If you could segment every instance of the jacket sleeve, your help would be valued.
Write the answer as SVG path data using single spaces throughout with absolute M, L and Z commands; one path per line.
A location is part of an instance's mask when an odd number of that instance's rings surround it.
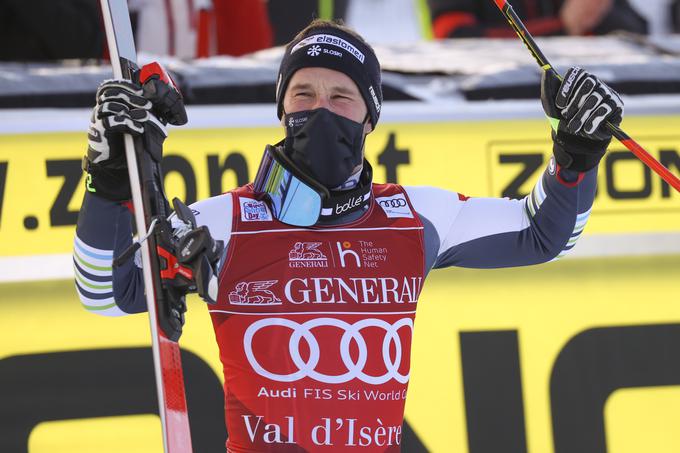
M 109 201 L 86 192 L 79 215 L 75 238 L 73 256 L 76 286 L 82 305 L 90 312 L 107 316 L 118 316 L 147 311 L 141 265 L 141 255 L 138 250 L 134 257 L 117 267 L 112 267 L 113 258 L 119 256 L 132 244 L 132 234 L 133 216 L 127 205 Z M 204 225 L 208 226 L 212 236 L 228 244 L 231 232 L 232 198 L 229 193 L 201 201 L 191 206 L 199 226 Z M 170 217 L 171 222 L 177 222 L 174 216 Z
M 552 166 L 546 169 L 528 196 L 521 200 L 494 198 L 467 198 L 456 193 L 427 187 L 406 187 L 407 192 L 412 203 L 425 225 L 425 244 L 428 269 L 455 266 L 475 268 L 496 268 L 536 264 L 562 257 L 572 249 L 583 231 L 590 214 L 596 188 L 597 168 L 584 173 L 555 170 Z
M 73 259 L 76 287 L 83 307 L 90 312 L 106 316 L 118 316 L 146 311 L 142 273 L 138 258 L 132 259 L 114 269 L 112 265 L 113 258 L 119 255 L 132 244 L 132 215 L 127 206 L 101 198 L 86 192 L 79 214 L 74 245 Z

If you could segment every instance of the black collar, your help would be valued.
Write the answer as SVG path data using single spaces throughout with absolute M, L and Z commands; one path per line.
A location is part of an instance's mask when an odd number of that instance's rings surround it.
M 370 204 L 371 196 L 372 168 L 366 159 L 364 159 L 362 172 L 356 187 L 348 190 L 329 191 L 331 197 L 322 199 L 322 208 L 320 216 L 320 220 L 325 222 L 343 217 L 347 214 L 367 208 Z

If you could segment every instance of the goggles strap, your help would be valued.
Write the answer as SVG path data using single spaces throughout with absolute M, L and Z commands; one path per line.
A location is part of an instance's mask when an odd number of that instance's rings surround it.
M 358 211 L 367 208 L 370 203 L 371 195 L 372 168 L 368 162 L 364 159 L 363 168 L 359 181 L 355 188 L 348 190 L 330 191 L 330 197 L 322 199 L 322 206 L 320 218 L 324 220 L 328 220 L 336 217 L 340 217 L 352 212 Z

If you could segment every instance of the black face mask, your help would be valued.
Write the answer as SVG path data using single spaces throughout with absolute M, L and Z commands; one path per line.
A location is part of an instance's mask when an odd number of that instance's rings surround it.
M 325 187 L 331 189 L 338 187 L 350 177 L 354 169 L 363 162 L 364 125 L 336 114 L 324 108 L 320 108 L 315 110 L 303 111 L 285 115 L 286 137 L 284 144 L 284 153 L 302 170 Z

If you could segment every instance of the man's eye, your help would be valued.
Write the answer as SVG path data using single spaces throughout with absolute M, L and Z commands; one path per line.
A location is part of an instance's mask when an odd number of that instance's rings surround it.
M 307 97 L 311 96 L 311 94 L 307 92 L 300 92 L 295 94 L 295 97 Z

